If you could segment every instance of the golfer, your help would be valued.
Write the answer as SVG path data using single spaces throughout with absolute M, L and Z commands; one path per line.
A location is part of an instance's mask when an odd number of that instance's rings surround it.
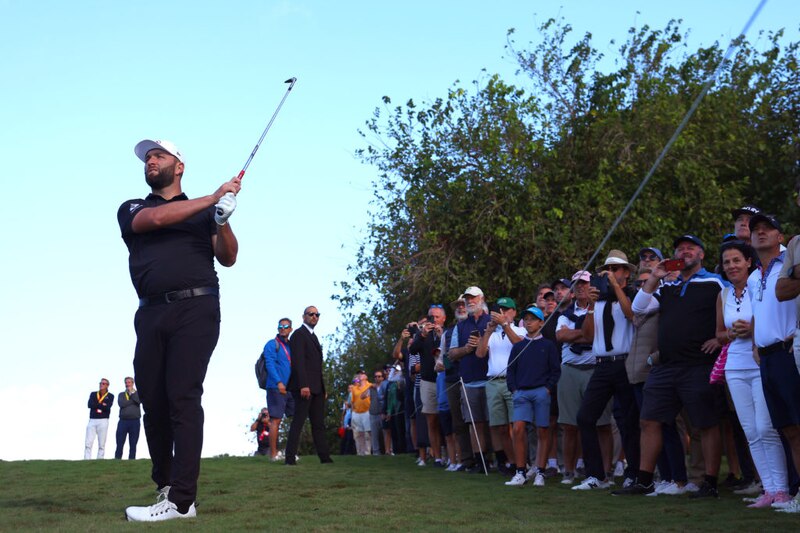
M 224 266 L 234 265 L 238 251 L 238 243 L 227 221 L 237 206 L 235 196 L 241 188 L 240 177 L 224 183 L 212 194 L 191 200 L 182 192 L 181 183 L 185 166 L 184 156 L 170 141 L 142 140 L 133 150 L 144 163 L 145 179 L 152 192 L 146 198 L 126 201 L 119 208 L 117 216 L 123 239 L 129 251 L 129 271 L 140 302 L 134 321 L 137 338 L 133 364 L 144 414 L 144 427 L 152 463 L 152 478 L 157 487 L 158 495 L 155 505 L 126 508 L 128 521 L 159 521 L 196 516 L 195 504 L 202 446 L 204 416 L 201 399 L 207 366 L 218 339 L 220 318 L 218 279 L 214 267 L 214 258 Z

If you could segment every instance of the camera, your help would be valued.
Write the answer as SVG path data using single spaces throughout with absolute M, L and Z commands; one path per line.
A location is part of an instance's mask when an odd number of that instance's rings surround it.
M 411 324 L 407 328 L 411 336 L 414 337 L 420 330 L 417 324 Z

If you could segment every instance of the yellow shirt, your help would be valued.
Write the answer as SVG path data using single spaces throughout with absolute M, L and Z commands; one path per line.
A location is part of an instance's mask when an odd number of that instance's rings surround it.
M 370 388 L 371 384 L 368 380 L 362 384 L 356 385 L 354 383 L 352 390 L 352 404 L 353 412 L 358 413 L 364 413 L 369 411 L 370 405 L 370 397 L 368 394 L 365 399 L 361 399 L 361 395 Z

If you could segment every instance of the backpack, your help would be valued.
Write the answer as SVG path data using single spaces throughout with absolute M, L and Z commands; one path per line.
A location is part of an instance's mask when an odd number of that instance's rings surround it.
M 259 387 L 262 389 L 266 390 L 267 386 L 267 373 L 263 351 L 259 355 L 257 360 L 255 364 L 255 372 Z

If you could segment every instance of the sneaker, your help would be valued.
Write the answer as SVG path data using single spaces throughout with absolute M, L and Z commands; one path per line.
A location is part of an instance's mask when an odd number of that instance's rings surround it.
M 763 489 L 762 484 L 759 482 L 751 480 L 749 483 L 739 488 L 734 489 L 734 494 L 743 495 L 757 495 L 761 493 Z
M 648 495 L 655 494 L 655 488 L 653 483 L 646 486 L 639 483 L 634 483 L 634 484 L 624 488 L 617 490 L 611 492 L 612 495 L 617 496 Z
M 719 496 L 717 488 L 713 487 L 709 484 L 707 482 L 703 482 L 698 491 L 690 494 L 689 498 L 693 499 L 706 498 L 718 498 Z
M 283 451 L 280 451 L 280 450 L 276 453 L 275 457 L 272 458 L 272 461 L 275 461 L 284 460 L 285 457 Z
M 687 491 L 687 485 L 683 486 L 678 485 L 676 482 L 671 482 L 668 487 L 663 488 L 659 494 L 668 495 L 684 495 Z
M 558 468 L 553 466 L 550 466 L 545 469 L 543 474 L 545 478 L 550 478 L 556 476 L 558 473 Z
M 618 461 L 613 472 L 613 477 L 622 477 L 624 474 L 625 466 L 623 462 L 622 461 Z
M 570 485 L 572 485 L 575 481 L 575 477 L 573 473 L 571 472 L 565 472 L 561 481 L 561 484 Z
M 793 499 L 788 502 L 781 508 L 776 509 L 777 512 L 788 513 L 800 513 L 800 503 L 797 499 Z
M 653 484 L 653 491 L 645 495 L 651 497 L 655 497 L 661 494 L 663 490 L 669 486 L 670 482 L 664 480 L 655 482 Z M 623 488 L 627 488 L 624 485 Z
M 533 483 L 533 486 L 538 487 L 544 487 L 545 485 L 545 476 L 542 472 L 538 472 L 535 476 Z
M 684 487 L 683 487 L 685 492 L 691 493 L 695 493 L 699 491 L 700 489 L 697 485 L 692 482 L 687 482 L 689 483 L 686 483 Z
M 611 487 L 611 483 L 607 481 L 603 481 L 599 480 L 592 476 L 587 478 L 580 484 L 570 488 L 573 490 L 581 490 L 581 491 L 597 489 L 607 489 Z
M 626 488 L 632 485 L 636 482 L 635 478 L 626 477 L 623 481 L 622 488 Z
M 774 500 L 774 495 L 768 492 L 766 492 L 757 498 L 755 502 L 747 506 L 749 508 L 763 508 L 770 507 Z
M 516 471 L 515 467 L 507 464 L 499 464 L 497 468 L 498 473 L 505 476 L 513 476 L 516 472 Z
M 419 467 L 425 467 L 426 465 L 425 461 L 421 458 L 418 458 L 417 462 L 416 460 L 416 465 Z
M 778 509 L 782 509 L 791 506 L 794 500 L 791 495 L 783 491 L 779 491 L 781 492 L 776 493 L 773 503 L 771 505 L 772 508 Z
M 445 464 L 441 459 L 437 459 L 434 461 L 434 465 L 435 467 L 444 468 L 447 466 Z
M 466 472 L 472 474 L 488 474 L 488 471 L 484 468 L 482 464 L 478 462 L 479 463 L 476 463 L 471 467 L 464 470 Z
M 527 480 L 524 474 L 520 473 L 521 472 L 516 472 L 514 476 L 511 480 L 505 482 L 505 486 L 523 486 Z
M 182 518 L 192 518 L 196 517 L 196 509 L 193 502 L 185 514 L 178 512 L 176 504 L 170 501 L 166 497 L 162 498 L 160 493 L 158 502 L 151 506 L 134 506 L 126 508 L 126 517 L 128 521 L 143 522 L 154 522 Z
M 736 488 L 746 480 L 738 478 L 732 473 L 729 473 L 725 480 L 720 484 L 726 488 Z

